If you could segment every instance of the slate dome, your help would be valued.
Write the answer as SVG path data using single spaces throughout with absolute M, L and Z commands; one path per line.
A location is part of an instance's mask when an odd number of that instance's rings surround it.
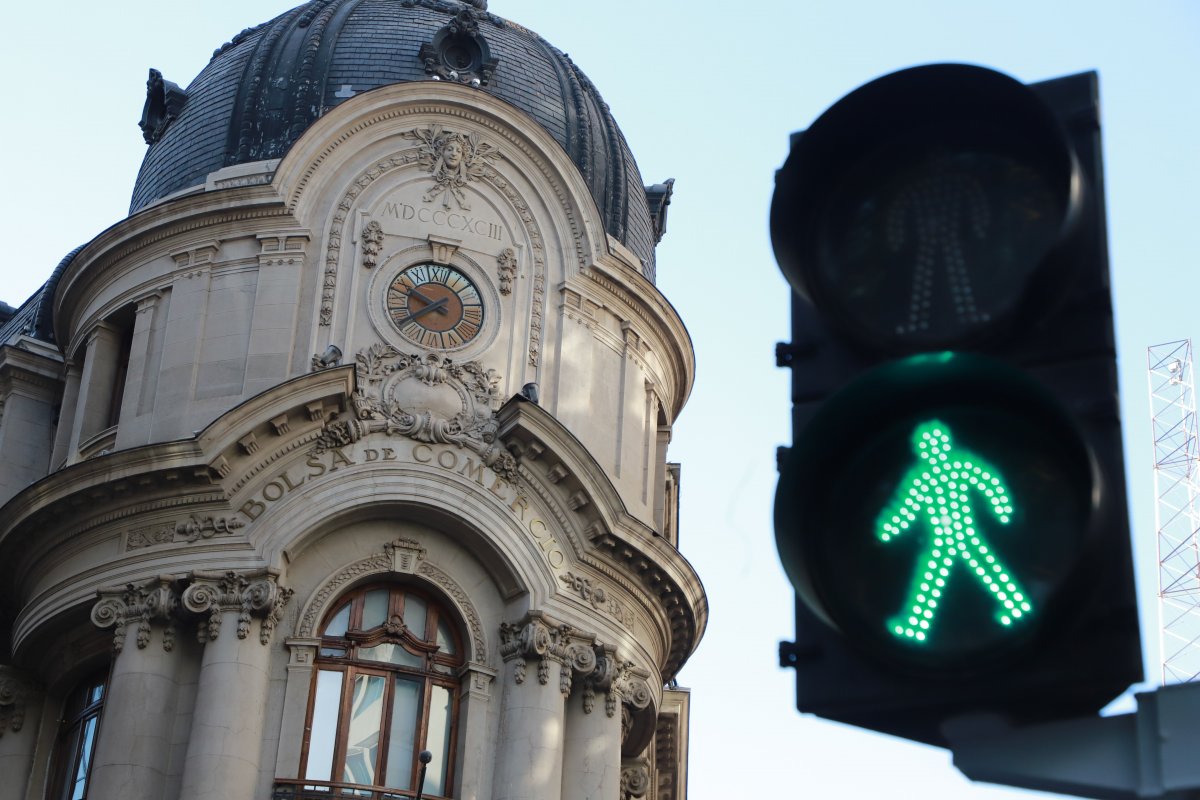
M 486 0 L 311 0 L 257 27 L 246 29 L 216 51 L 209 63 L 185 90 L 158 78 L 157 96 L 152 73 L 143 130 L 150 145 L 134 188 L 130 214 L 180 190 L 203 183 L 207 174 L 226 166 L 281 157 L 317 118 L 349 97 L 386 85 L 410 81 L 455 80 L 502 99 L 529 115 L 563 147 L 583 176 L 602 215 L 606 230 L 641 259 L 646 277 L 654 279 L 654 249 L 661 232 L 649 205 L 659 214 L 669 198 L 670 184 L 645 188 L 630 149 L 594 85 L 565 54 L 528 29 L 486 11 Z

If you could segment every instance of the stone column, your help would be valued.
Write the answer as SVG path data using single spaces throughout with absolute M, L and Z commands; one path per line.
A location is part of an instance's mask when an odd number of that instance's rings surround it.
M 0 782 L 0 800 L 23 800 L 34 760 L 37 735 L 44 699 L 43 693 L 29 676 L 11 667 L 0 665 L 0 776 L 5 776 Z
M 551 651 L 554 644 L 551 629 L 541 612 L 530 612 L 522 623 L 501 625 L 501 655 L 507 663 L 506 671 L 512 678 L 504 681 L 502 710 L 493 795 L 493 800 L 561 800 L 564 705 L 561 675 L 552 675 L 556 660 Z M 536 661 L 531 671 L 528 660 Z
M 157 800 L 161 798 L 169 767 L 171 735 L 177 698 L 176 661 L 172 656 L 175 632 L 172 618 L 179 603 L 173 576 L 162 576 L 144 583 L 99 591 L 100 599 L 91 612 L 92 622 L 101 627 L 113 627 L 115 658 L 104 701 L 88 791 L 93 797 L 118 797 L 124 800 Z
M 63 392 L 50 460 L 50 470 L 57 469 L 68 461 L 75 428 L 75 419 L 81 414 L 78 407 L 81 381 L 81 366 L 73 362 L 67 363 Z
M 597 645 L 593 651 L 590 670 L 580 669 L 577 675 L 575 695 L 568 704 L 565 723 L 563 780 L 562 800 L 618 800 L 622 790 L 621 771 L 622 717 L 616 703 L 606 701 L 617 673 L 617 660 L 612 650 Z M 583 668 L 587 663 L 577 662 Z
M 291 596 L 291 590 L 277 586 L 277 572 L 265 569 L 248 572 L 194 572 L 181 600 L 184 610 L 204 617 L 198 627 L 204 646 L 193 718 L 181 788 L 181 800 L 252 800 L 258 785 L 269 678 L 270 638 L 281 610 Z M 251 617 L 261 618 L 259 634 L 251 637 Z
M 120 330 L 103 321 L 88 335 L 76 411 L 73 421 L 73 430 L 70 444 L 73 454 L 83 442 L 106 428 L 113 400 L 112 394 L 117 372 L 117 362 L 120 355 Z

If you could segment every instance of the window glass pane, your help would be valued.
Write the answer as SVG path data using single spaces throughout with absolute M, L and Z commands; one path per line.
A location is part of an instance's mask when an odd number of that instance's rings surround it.
M 413 595 L 406 595 L 404 606 L 404 624 L 416 638 L 424 640 L 426 636 L 427 603 L 421 598 Z
M 98 702 L 103 698 L 104 688 L 104 682 L 99 682 L 92 686 L 88 694 L 88 706 Z
M 343 637 L 347 630 L 349 619 L 351 603 L 346 603 L 329 621 L 325 627 L 324 636 Z
M 342 781 L 359 784 L 374 784 L 378 753 L 385 681 L 382 676 L 360 675 L 354 678 L 348 724 L 346 728 L 346 757 Z
M 318 672 L 316 695 L 314 701 L 311 732 L 305 778 L 315 780 L 332 780 L 333 770 L 333 760 L 343 679 L 343 672 L 322 670 Z
M 320 647 L 320 655 L 324 656 L 341 658 L 346 656 L 346 648 L 342 647 Z
M 390 592 L 386 589 L 376 589 L 365 594 L 361 630 L 369 630 L 387 622 Z
M 396 677 L 394 687 L 393 708 L 388 752 L 386 785 L 390 788 L 411 789 L 415 739 L 418 723 L 421 683 Z
M 410 653 L 398 644 L 388 643 L 383 643 L 377 646 L 366 648 L 359 648 L 358 657 L 365 660 L 389 663 L 420 669 L 424 666 L 424 658 Z
M 431 795 L 446 795 L 451 727 L 451 693 L 444 687 L 434 685 L 431 689 L 426 749 L 430 750 L 433 756 L 428 766 L 425 783 L 425 793 Z
M 73 776 L 70 796 L 71 800 L 82 800 L 86 795 L 89 764 L 94 750 L 96 728 L 98 723 L 98 716 L 92 716 L 84 721 L 82 734 L 80 742 L 77 765 Z
M 447 621 L 440 619 L 438 624 L 437 639 L 437 644 L 441 652 L 447 654 L 452 655 L 456 654 L 454 643 L 454 638 L 452 634 L 451 629 Z

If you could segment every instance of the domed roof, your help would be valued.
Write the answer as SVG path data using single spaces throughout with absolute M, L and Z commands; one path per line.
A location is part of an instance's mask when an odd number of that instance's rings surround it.
M 171 193 L 202 183 L 208 174 L 225 166 L 281 157 L 318 117 L 351 96 L 392 83 L 433 79 L 458 81 L 494 95 L 528 114 L 562 146 L 583 176 L 603 216 L 606 230 L 642 260 L 647 278 L 654 279 L 654 249 L 663 225 L 653 220 L 646 190 L 628 145 L 595 87 L 566 55 L 529 30 L 487 12 L 484 0 L 312 0 L 264 24 L 245 30 L 215 52 L 212 59 L 184 92 L 152 70 L 142 127 L 149 146 L 132 195 L 131 213 Z M 657 186 L 650 190 L 657 220 L 668 200 Z

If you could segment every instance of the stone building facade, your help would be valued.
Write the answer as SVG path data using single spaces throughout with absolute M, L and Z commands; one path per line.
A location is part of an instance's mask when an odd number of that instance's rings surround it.
M 141 129 L 149 146 L 129 216 L 64 258 L 41 290 L 19 308 L 0 307 L 0 758 L 0 800 L 415 797 L 511 800 L 685 799 L 689 696 L 673 679 L 699 642 L 708 616 L 702 584 L 678 548 L 678 465 L 666 461 L 672 426 L 693 385 L 693 352 L 683 323 L 654 285 L 654 247 L 664 230 L 671 182 L 647 187 L 597 90 L 568 58 L 529 30 L 491 14 L 482 0 L 314 0 L 233 38 L 185 90 L 152 70 Z

